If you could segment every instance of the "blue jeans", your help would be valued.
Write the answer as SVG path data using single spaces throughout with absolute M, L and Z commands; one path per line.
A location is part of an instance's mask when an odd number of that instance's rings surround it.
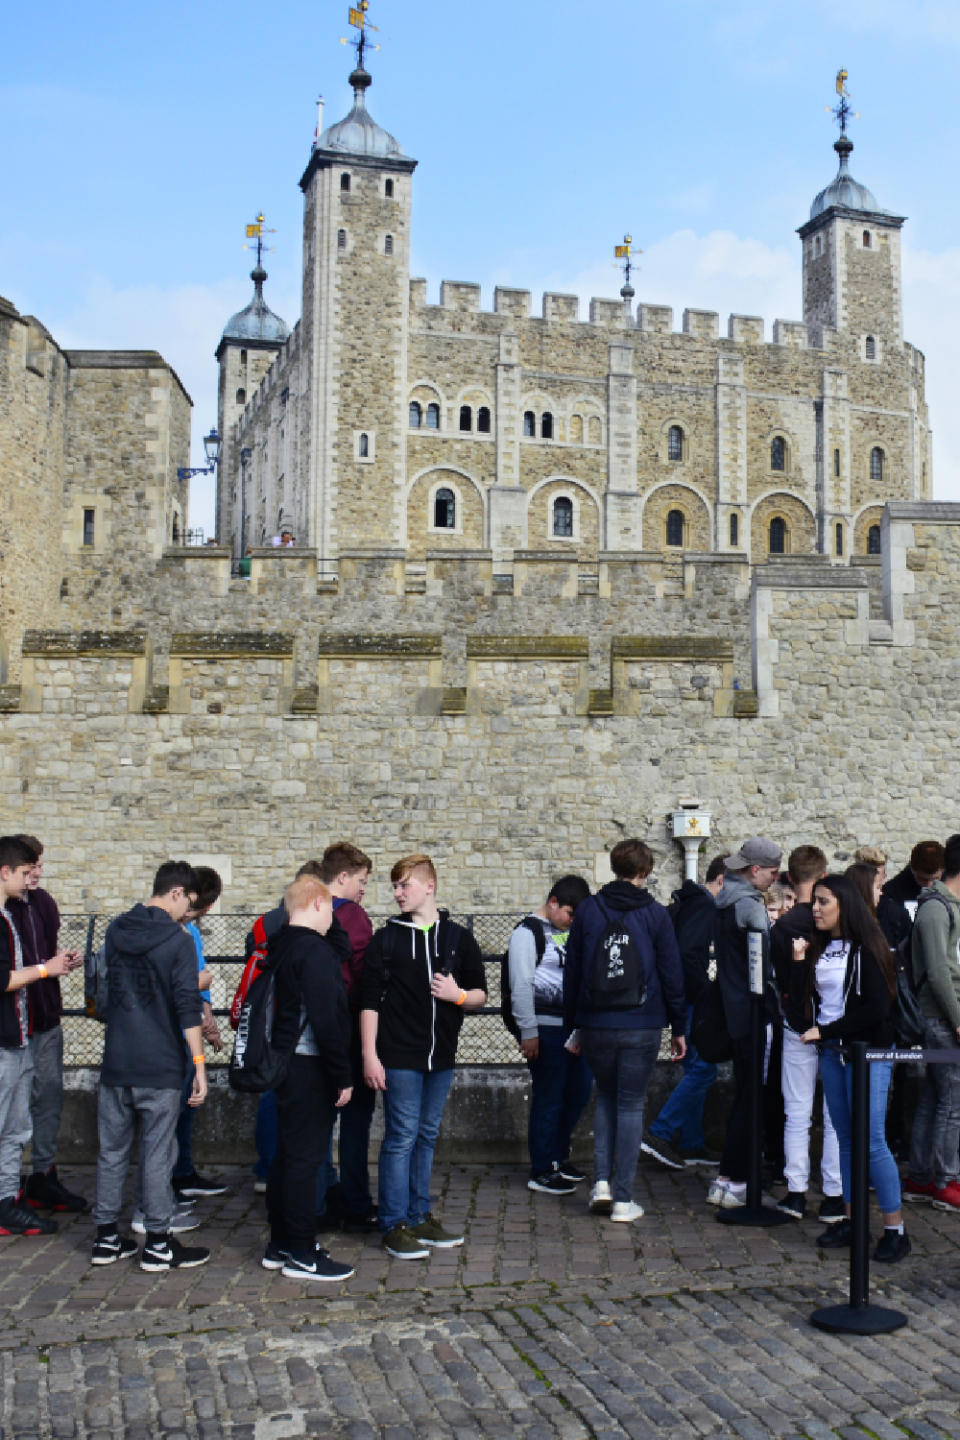
M 653 1134 L 666 1141 L 675 1141 L 681 1150 L 698 1150 L 704 1145 L 703 1114 L 706 1095 L 717 1077 L 717 1066 L 703 1059 L 690 1043 L 692 1006 L 688 1009 L 686 1035 L 687 1051 L 682 1063 L 684 1074 L 649 1127 Z
M 887 1098 L 893 1066 L 891 1062 L 878 1062 L 868 1065 L 869 1087 L 869 1178 L 876 1191 L 877 1203 L 884 1214 L 894 1213 L 901 1208 L 901 1190 L 898 1169 L 885 1139 Z M 852 1090 L 853 1068 L 851 1064 L 844 1065 L 837 1047 L 825 1045 L 821 1053 L 821 1081 L 831 1120 L 838 1138 L 844 1202 L 851 1201 Z
M 583 1028 L 581 1033 L 583 1053 L 596 1079 L 598 1088 L 594 1138 L 594 1180 L 610 1180 L 614 1202 L 631 1201 L 643 1130 L 643 1113 L 646 1091 L 659 1052 L 661 1033 L 659 1029 Z
M 173 1179 L 185 1179 L 196 1173 L 192 1155 L 192 1132 L 196 1110 L 187 1103 L 192 1092 L 194 1075 L 189 1073 L 185 1078 L 181 1096 L 181 1102 L 176 1131 L 178 1152 L 173 1174 Z
M 589 1098 L 593 1083 L 593 1077 L 583 1057 L 573 1055 L 564 1048 L 564 1030 L 562 1026 L 539 1026 L 539 1058 L 528 1062 L 532 1091 L 528 1129 L 528 1142 L 531 1161 L 531 1176 L 535 1178 L 549 1172 L 554 1163 L 562 1163 L 569 1158 L 571 1137 Z
M 444 1106 L 453 1078 L 453 1069 L 426 1072 L 387 1068 L 384 1101 L 384 1134 L 379 1157 L 379 1225 L 384 1234 L 399 1224 L 419 1225 L 430 1211 L 430 1180 L 434 1150 Z

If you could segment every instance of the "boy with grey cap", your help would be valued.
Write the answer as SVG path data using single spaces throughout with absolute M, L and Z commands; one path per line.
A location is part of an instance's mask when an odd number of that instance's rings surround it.
M 782 855 L 780 847 L 766 837 L 758 836 L 745 840 L 738 851 L 725 860 L 725 883 L 717 898 L 714 940 L 717 974 L 728 1030 L 732 1041 L 735 1090 L 718 1176 L 708 1190 L 707 1201 L 726 1209 L 745 1205 L 749 1164 L 750 1076 L 755 1060 L 751 1050 L 749 937 L 752 933 L 760 936 L 766 1017 L 768 1024 L 776 1015 L 777 999 L 772 980 L 769 940 L 769 918 L 761 896 L 779 873 Z

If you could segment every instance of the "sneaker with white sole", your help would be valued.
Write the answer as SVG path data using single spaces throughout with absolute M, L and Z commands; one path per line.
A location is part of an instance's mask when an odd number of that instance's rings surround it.
M 722 1208 L 737 1208 L 746 1205 L 746 1184 L 727 1181 L 716 1180 L 711 1183 L 706 1196 L 706 1203 Z
M 202 1198 L 219 1196 L 225 1194 L 229 1188 L 227 1184 L 220 1180 L 204 1177 L 194 1172 L 190 1176 L 173 1178 L 173 1188 L 178 1198 L 185 1197 Z
M 589 1208 L 592 1213 L 606 1216 L 610 1215 L 613 1203 L 611 1187 L 607 1180 L 598 1180 L 592 1189 L 589 1204 Z
M 561 1178 L 576 1185 L 582 1183 L 588 1178 L 586 1173 L 577 1166 L 572 1161 L 568 1160 L 559 1163 L 557 1169 Z
M 465 1236 L 461 1233 L 454 1233 L 447 1231 L 433 1215 L 428 1213 L 424 1220 L 411 1228 L 411 1232 L 415 1239 L 430 1247 L 444 1249 L 456 1248 L 463 1245 Z
M 529 1190 L 559 1196 L 568 1195 L 574 1193 L 577 1182 L 565 1178 L 560 1172 L 558 1166 L 554 1165 L 551 1170 L 537 1176 L 531 1176 L 527 1183 Z
M 290 1251 L 271 1240 L 267 1245 L 261 1261 L 262 1268 L 271 1271 L 279 1270 L 290 1258 Z
M 667 1168 L 681 1170 L 685 1167 L 685 1161 L 683 1156 L 674 1145 L 671 1140 L 665 1140 L 649 1129 L 644 1132 L 640 1148 L 642 1152 Z
M 348 1264 L 334 1260 L 326 1249 L 317 1246 L 312 1256 L 308 1258 L 300 1258 L 289 1254 L 282 1266 L 282 1275 L 286 1278 L 334 1283 L 345 1281 L 355 1274 L 355 1268 Z
M 401 1224 L 391 1228 L 383 1236 L 383 1246 L 387 1253 L 396 1258 L 403 1260 L 412 1260 L 428 1258 L 431 1252 L 430 1247 L 416 1237 L 409 1226 Z
M 112 1264 L 121 1259 L 130 1258 L 137 1253 L 139 1248 L 136 1242 L 128 1237 L 121 1237 L 117 1231 L 106 1235 L 98 1235 L 93 1244 L 91 1256 L 91 1263 L 96 1266 L 104 1266 Z
M 210 1259 L 210 1250 L 205 1247 L 185 1247 L 174 1236 L 167 1234 L 162 1236 L 149 1236 L 140 1256 L 140 1269 L 149 1272 L 158 1272 L 181 1268 L 193 1268 L 204 1264 Z
M 641 1218 L 644 1214 L 643 1207 L 632 1201 L 625 1202 L 613 1202 L 610 1214 L 611 1222 L 631 1222 Z

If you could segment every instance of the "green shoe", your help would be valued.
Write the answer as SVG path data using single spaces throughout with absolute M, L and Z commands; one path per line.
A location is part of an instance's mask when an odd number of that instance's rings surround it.
M 383 1237 L 383 1247 L 391 1256 L 404 1260 L 427 1258 L 430 1252 L 427 1246 L 410 1227 L 400 1224 L 386 1232 Z
M 464 1236 L 447 1232 L 438 1221 L 429 1213 L 425 1219 L 416 1226 L 411 1228 L 409 1233 L 418 1241 L 425 1245 L 437 1248 L 454 1248 L 460 1246 L 464 1243 Z

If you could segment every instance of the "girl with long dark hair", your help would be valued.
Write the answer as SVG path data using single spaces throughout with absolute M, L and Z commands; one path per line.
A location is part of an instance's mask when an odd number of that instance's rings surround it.
M 882 1049 L 893 1044 L 892 1010 L 897 986 L 889 946 L 855 883 L 843 875 L 832 874 L 817 882 L 812 899 L 815 929 L 813 940 L 794 940 L 794 959 L 802 966 L 801 977 L 814 1021 L 801 1038 L 806 1044 L 821 1043 L 821 1078 L 830 1116 L 838 1136 L 843 1192 L 848 1218 L 820 1235 L 818 1243 L 827 1249 L 850 1244 L 852 1067 L 842 1056 L 840 1044 L 859 1040 Z M 884 1219 L 884 1232 L 873 1255 L 876 1261 L 893 1262 L 907 1257 L 911 1247 L 903 1226 L 899 1172 L 885 1139 L 886 1104 L 893 1063 L 875 1062 L 869 1065 L 869 1172 Z

